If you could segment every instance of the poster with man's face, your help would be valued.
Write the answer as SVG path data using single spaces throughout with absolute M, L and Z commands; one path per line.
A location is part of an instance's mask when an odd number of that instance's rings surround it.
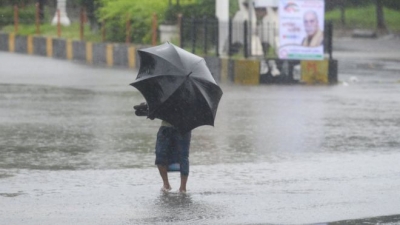
M 284 59 L 309 60 L 322 60 L 324 57 L 323 40 L 324 42 L 324 0 L 281 0 L 279 7 L 279 47 L 278 52 L 279 58 Z

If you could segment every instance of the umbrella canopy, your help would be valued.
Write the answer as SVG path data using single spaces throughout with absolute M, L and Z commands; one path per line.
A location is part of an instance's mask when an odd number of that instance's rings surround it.
M 201 125 L 211 125 L 213 126 L 219 102 L 222 95 L 222 91 L 212 76 L 206 64 L 204 59 L 167 42 L 161 45 L 144 49 L 138 50 L 140 61 L 140 68 L 136 79 L 131 85 L 139 90 L 145 98 L 149 108 L 148 118 L 157 118 L 168 122 L 178 129 L 181 133 L 185 133 Z

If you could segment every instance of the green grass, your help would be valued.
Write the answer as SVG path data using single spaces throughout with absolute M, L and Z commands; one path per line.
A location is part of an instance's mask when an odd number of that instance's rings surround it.
M 20 23 L 18 27 L 17 35 L 23 35 L 23 36 L 36 34 L 35 17 L 35 6 L 31 5 L 20 9 L 19 14 L 19 19 Z M 0 22 L 4 21 L 0 25 L 0 31 L 10 33 L 14 32 L 13 17 L 14 12 L 12 7 L 2 7 L 0 10 Z M 80 26 L 79 22 L 75 22 L 67 27 L 61 26 L 61 38 L 77 40 L 81 39 L 80 38 Z M 58 37 L 57 32 L 57 26 L 53 26 L 48 22 L 40 25 L 40 35 L 48 37 Z M 102 40 L 100 31 L 96 32 L 91 31 L 89 25 L 84 25 L 84 40 L 89 41 L 95 42 L 99 42 Z M 53 14 L 52 15 L 46 7 L 44 21 L 49 21 Z M 6 21 L 5 18 L 9 18 Z M 4 22 L 7 21 L 7 23 Z
M 80 27 L 79 23 L 73 23 L 67 27 L 61 26 L 61 38 L 77 40 L 81 39 L 80 38 Z M 57 37 L 57 27 L 50 24 L 42 24 L 40 27 L 40 35 L 48 37 Z M 84 40 L 94 42 L 101 42 L 101 37 L 100 33 L 95 33 L 91 31 L 89 25 L 84 25 Z M 33 25 L 19 24 L 17 35 L 36 35 L 36 27 L 37 26 Z M 10 32 L 8 33 L 14 32 L 14 25 L 9 25 L 4 27 L 3 27 L 2 31 L 5 32 Z
M 352 8 L 346 8 L 345 13 L 345 20 L 346 24 L 344 28 L 353 28 L 372 29 L 376 29 L 376 9 L 374 5 L 369 5 L 371 6 Z M 400 32 L 400 11 L 392 10 L 393 9 L 384 8 L 384 16 L 387 28 L 393 32 Z M 341 14 L 339 9 L 335 9 L 326 13 L 325 20 L 332 20 L 335 27 L 342 27 L 340 17 L 341 19 Z

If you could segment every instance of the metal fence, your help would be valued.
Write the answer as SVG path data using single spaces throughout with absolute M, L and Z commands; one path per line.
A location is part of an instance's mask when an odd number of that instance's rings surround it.
M 279 25 L 275 23 L 267 23 L 251 24 L 247 21 L 241 22 L 236 22 L 232 21 L 219 23 L 218 19 L 212 18 L 203 18 L 199 19 L 193 18 L 182 18 L 180 33 L 181 47 L 191 50 L 194 53 L 208 55 L 218 55 L 219 44 L 218 29 L 220 25 L 222 29 L 228 30 L 227 39 L 223 42 L 226 43 L 222 48 L 229 56 L 238 56 L 246 58 L 251 57 L 271 58 L 276 57 L 275 53 L 278 47 L 279 31 Z M 324 51 L 332 58 L 332 44 L 333 26 L 330 21 L 326 21 L 324 31 Z
M 181 21 L 180 34 L 180 44 L 182 48 L 190 49 L 192 53 L 201 53 L 205 55 L 211 54 L 218 55 L 218 20 L 214 18 L 188 18 L 182 17 Z

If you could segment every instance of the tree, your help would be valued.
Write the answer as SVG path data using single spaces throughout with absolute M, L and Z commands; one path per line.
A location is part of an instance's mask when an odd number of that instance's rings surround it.
M 200 18 L 201 17 L 214 17 L 215 15 L 215 0 L 196 0 L 194 3 L 185 5 L 182 6 L 182 12 L 183 16 Z
M 397 10 L 400 10 L 400 1 L 396 0 L 326 0 L 326 10 L 328 11 L 333 9 L 336 7 L 340 7 L 341 15 L 341 21 L 342 25 L 345 25 L 345 8 L 348 7 L 359 7 L 366 6 L 372 4 L 374 4 L 376 11 L 376 29 L 379 31 L 384 33 L 387 32 L 387 28 L 385 22 L 384 13 L 384 9 L 383 11 L 384 6 Z
M 341 14 L 341 25 L 344 26 L 346 25 L 345 16 L 345 0 L 338 0 L 337 3 L 339 6 Z
M 43 21 L 45 16 L 45 12 L 44 7 L 46 3 L 46 0 L 38 0 L 37 2 L 39 5 L 39 13 L 40 21 L 44 22 Z
M 387 30 L 385 23 L 384 17 L 383 6 L 383 0 L 375 0 L 376 8 L 377 25 L 377 29 L 382 32 L 386 32 Z
M 23 6 L 30 3 L 32 1 L 28 0 L 0 0 L 0 6 L 7 5 L 18 5 Z
M 97 0 L 98 6 L 97 15 L 99 21 L 105 20 L 108 40 L 122 42 L 126 39 L 126 30 L 127 20 L 131 21 L 131 39 L 137 43 L 151 43 L 151 25 L 153 13 L 156 13 L 161 22 L 164 17 L 164 13 L 168 7 L 168 1 L 152 0 Z
M 384 6 L 389 8 L 392 9 L 400 11 L 400 1 L 398 0 L 383 0 L 383 2 Z
M 96 6 L 95 2 L 92 0 L 80 0 L 80 2 L 81 6 L 85 7 L 87 15 L 88 21 L 89 19 L 90 26 L 92 30 L 97 29 L 97 23 L 98 25 L 97 19 L 95 13 L 97 7 Z

